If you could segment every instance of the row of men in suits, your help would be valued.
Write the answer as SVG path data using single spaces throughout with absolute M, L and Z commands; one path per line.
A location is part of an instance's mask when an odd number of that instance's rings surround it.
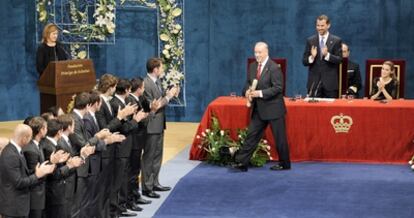
M 143 210 L 136 204 L 152 202 L 142 198 L 139 192 L 138 176 L 141 170 L 142 194 L 151 198 L 161 197 L 156 191 L 167 191 L 172 188 L 160 185 L 159 178 L 163 149 L 163 135 L 165 127 L 165 107 L 170 100 L 180 92 L 177 86 L 164 91 L 159 79 L 163 72 L 162 60 L 158 58 L 150 58 L 147 63 L 147 75 L 145 79 L 135 78 L 131 80 L 119 79 L 108 73 L 100 78 L 96 91 L 78 94 L 74 100 L 74 107 L 71 114 L 59 116 L 46 122 L 41 116 L 32 118 L 23 126 L 30 134 L 25 141 L 16 138 L 16 146 L 12 143 L 7 145 L 0 157 L 0 161 L 7 162 L 10 148 L 22 147 L 25 155 L 19 155 L 19 168 L 8 168 L 6 164 L 1 164 L 0 171 L 0 188 L 2 196 L 8 197 L 0 200 L 0 213 L 7 217 L 103 217 L 136 216 L 126 209 L 137 211 Z M 20 172 L 19 178 L 29 178 L 22 191 L 21 185 L 11 180 L 9 174 Z M 17 198 L 18 194 L 24 194 L 25 199 Z M 12 149 L 14 155 L 18 149 Z M 48 174 L 45 179 L 39 179 Z M 18 166 L 12 162 L 13 167 Z M 2 194 L 10 191 L 8 195 Z M 22 127 L 18 126 L 19 132 Z

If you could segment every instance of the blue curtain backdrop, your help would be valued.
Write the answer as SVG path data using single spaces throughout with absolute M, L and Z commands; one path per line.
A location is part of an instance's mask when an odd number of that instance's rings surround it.
M 270 56 L 288 58 L 287 75 L 287 96 L 299 93 L 304 95 L 308 69 L 302 66 L 301 60 L 306 38 L 315 33 L 315 18 L 321 13 L 327 14 L 331 19 L 331 33 L 339 36 L 351 46 L 351 59 L 360 64 L 362 76 L 365 79 L 365 59 L 370 58 L 401 58 L 407 60 L 406 77 L 406 98 L 414 98 L 413 62 L 414 52 L 414 0 L 351 0 L 347 1 L 337 0 L 288 1 L 282 0 L 185 0 L 185 20 L 186 76 L 187 104 L 185 108 L 170 108 L 168 112 L 169 121 L 198 121 L 208 103 L 218 96 L 227 95 L 231 92 L 240 92 L 244 82 L 246 73 L 246 58 L 253 56 L 252 49 L 256 41 L 265 41 L 270 45 Z M 0 120 L 13 120 L 22 119 L 29 115 L 39 113 L 39 98 L 36 84 L 37 76 L 35 69 L 34 55 L 36 50 L 34 13 L 34 0 L 9 0 L 0 2 L 0 27 L 1 31 L 0 50 L 0 102 L 4 103 L 0 109 Z M 145 76 L 145 59 L 157 54 L 158 44 L 156 29 L 156 12 L 149 10 L 123 7 L 117 10 L 117 20 L 116 45 L 91 47 L 91 57 L 94 61 L 98 77 L 105 72 L 110 72 L 122 77 Z

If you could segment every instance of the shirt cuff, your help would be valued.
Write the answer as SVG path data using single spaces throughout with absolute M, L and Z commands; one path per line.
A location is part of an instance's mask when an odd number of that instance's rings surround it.
M 314 58 L 311 54 L 308 59 L 308 61 L 310 64 L 314 62 Z
M 259 97 L 262 98 L 263 98 L 263 94 L 262 90 L 259 90 Z
M 328 54 L 323 58 L 327 61 L 329 61 L 330 55 L 330 53 L 326 53 Z

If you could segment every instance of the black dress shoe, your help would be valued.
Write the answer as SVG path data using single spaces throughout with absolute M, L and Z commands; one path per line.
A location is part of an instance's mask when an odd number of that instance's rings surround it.
M 160 195 L 153 191 L 144 191 L 143 190 L 142 195 L 146 196 L 150 198 L 160 198 Z
M 277 170 L 275 171 L 284 170 L 289 170 L 290 168 L 290 166 L 285 166 L 280 164 L 276 164 L 276 165 L 270 167 L 270 170 Z
M 119 214 L 119 217 L 134 217 L 138 215 L 136 213 L 128 212 L 121 212 L 123 213 Z
M 158 185 L 159 186 L 154 186 L 153 189 L 155 191 L 167 191 L 171 190 L 171 187 Z
M 247 166 L 240 163 L 235 163 L 231 165 L 233 169 L 234 169 L 238 170 L 242 172 L 246 172 L 248 171 L 248 167 Z
M 136 205 L 137 204 L 149 204 L 153 201 L 145 199 L 141 197 L 135 200 Z
M 133 203 L 128 203 L 127 208 L 128 209 L 132 211 L 139 212 L 143 210 L 143 208 L 139 207 L 137 204 Z

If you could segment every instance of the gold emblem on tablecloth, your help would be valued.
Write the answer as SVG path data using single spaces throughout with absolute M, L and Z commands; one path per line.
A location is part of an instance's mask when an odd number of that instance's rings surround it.
M 353 123 L 353 121 L 351 117 L 346 115 L 343 115 L 343 113 L 339 113 L 341 114 L 339 115 L 332 116 L 331 121 L 330 121 L 336 133 L 348 133 Z

